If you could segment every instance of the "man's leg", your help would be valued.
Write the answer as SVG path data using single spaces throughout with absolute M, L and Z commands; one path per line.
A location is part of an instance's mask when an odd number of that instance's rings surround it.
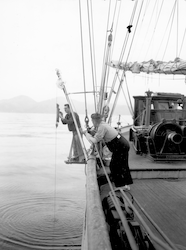
M 74 130 L 73 132 L 73 157 L 75 158 L 79 157 L 78 151 L 77 138 L 76 139 L 77 135 L 77 134 Z
M 79 161 L 82 161 L 84 159 L 84 155 L 82 147 L 80 141 L 79 137 L 77 133 L 74 133 L 74 140 L 75 144 L 74 142 L 76 148 L 77 149 L 75 149 L 78 155 L 79 159 Z

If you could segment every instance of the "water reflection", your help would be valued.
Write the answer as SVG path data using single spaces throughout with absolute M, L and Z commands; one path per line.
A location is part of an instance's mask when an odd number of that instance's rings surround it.
M 0 250 L 17 250 L 44 249 L 48 250 L 67 249 L 80 249 L 85 203 L 85 177 L 83 165 L 65 165 L 64 161 L 68 155 L 71 142 L 71 134 L 65 130 L 64 126 L 59 127 L 57 137 L 55 129 L 55 117 L 51 115 L 46 116 L 30 114 L 26 116 L 22 114 L 2 114 L 0 124 L 0 136 L 1 140 L 0 149 L 1 152 L 0 157 Z M 17 121 L 12 125 L 12 120 Z
M 9 204 L 8 202 L 0 208 L 1 219 L 0 228 L 1 233 L 0 240 L 6 242 L 6 244 L 24 246 L 28 248 L 41 249 L 57 249 L 62 246 L 75 246 L 80 244 L 82 231 L 81 232 L 82 224 L 82 208 L 81 201 L 74 201 L 58 197 L 45 197 L 44 193 L 39 195 L 33 195 L 30 197 L 24 196 L 11 196 Z

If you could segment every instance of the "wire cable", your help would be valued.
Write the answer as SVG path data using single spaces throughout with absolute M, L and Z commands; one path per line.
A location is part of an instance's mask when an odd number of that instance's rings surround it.
M 85 107 L 85 116 L 86 120 L 88 116 L 87 106 L 86 91 L 86 87 L 85 74 L 84 59 L 84 53 L 83 38 L 82 23 L 81 5 L 81 0 L 79 0 L 79 10 L 80 26 L 81 40 L 81 44 L 82 60 L 83 76 L 84 91 Z
M 176 57 L 178 57 L 178 49 L 179 35 L 178 31 L 179 25 L 179 17 L 178 19 L 179 15 L 179 1 L 177 0 L 177 30 L 176 43 Z
M 165 50 L 163 55 L 162 60 L 163 61 L 165 54 L 166 53 L 169 41 L 172 28 L 174 18 L 176 6 L 176 1 L 178 0 L 175 0 L 175 1 L 171 15 L 172 17 L 172 19 L 169 32 L 166 45 L 165 46 Z
M 127 41 L 128 43 L 129 33 L 129 29 L 128 29 L 126 34 L 125 39 L 123 43 L 122 49 L 120 55 L 119 59 L 118 64 L 122 61 L 126 47 Z M 109 104 L 110 101 L 113 93 L 114 91 L 115 86 L 117 78 L 118 72 L 119 74 L 119 69 L 116 69 L 116 71 L 112 84 L 108 99 L 107 103 Z M 135 4 L 133 8 L 132 14 L 130 19 L 129 26 L 127 27 L 132 26 L 134 19 L 134 18 L 137 8 L 138 1 L 135 1 Z
M 94 71 L 95 71 L 94 67 L 95 63 L 94 65 L 94 59 L 93 61 L 94 57 L 93 54 L 94 54 L 92 42 L 93 39 L 91 35 L 91 23 L 93 23 L 91 19 L 90 21 L 90 13 L 89 0 L 87 0 L 87 10 L 88 20 L 89 40 L 90 50 L 91 62 L 91 66 L 92 76 L 93 86 L 94 94 L 94 98 L 95 112 L 97 109 L 96 104 L 95 93 L 96 95 L 95 90 L 95 76 Z M 92 31 L 93 33 L 93 30 Z
M 160 8 L 156 22 L 154 27 L 152 36 L 151 37 L 149 45 L 147 50 L 146 55 L 146 57 L 145 55 L 146 58 L 148 53 L 153 40 L 154 36 L 158 23 L 162 9 L 164 2 L 164 0 L 161 2 L 161 4 Z M 151 19 L 153 16 L 152 14 Z M 157 0 L 156 3 L 157 5 Z
M 180 57 L 183 46 L 186 33 L 186 28 L 185 28 L 183 37 L 182 42 L 180 48 L 180 50 L 178 56 Z
M 91 21 L 92 28 L 91 26 L 92 32 L 92 44 L 94 53 L 93 54 L 94 73 L 95 76 L 94 79 L 95 80 L 93 88 L 94 90 L 95 106 L 95 110 L 97 113 L 97 91 L 98 93 L 97 88 L 97 77 L 96 64 L 95 45 L 94 40 L 95 42 L 94 35 L 94 24 L 93 17 L 92 4 L 92 0 L 90 0 L 90 7 L 91 11 L 92 23 Z
M 139 13 L 137 19 L 135 27 L 133 34 L 132 40 L 130 46 L 127 57 L 125 61 L 126 64 L 128 61 L 129 55 L 131 51 L 134 40 L 135 34 L 136 36 L 136 31 L 138 26 L 140 17 L 142 12 L 142 8 L 143 6 L 144 0 L 142 0 Z
M 120 205 L 117 198 L 112 184 L 106 170 L 101 157 L 97 146 L 98 145 L 94 144 L 97 152 L 98 153 L 98 157 L 100 161 L 102 167 L 107 180 L 112 194 L 113 199 L 112 199 L 121 219 L 121 221 L 125 229 L 127 236 L 130 245 L 132 250 L 138 250 L 138 248 L 133 235 L 124 215 Z

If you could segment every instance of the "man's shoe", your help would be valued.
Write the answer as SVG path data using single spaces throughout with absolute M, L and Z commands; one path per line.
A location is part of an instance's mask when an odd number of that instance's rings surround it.
M 126 185 L 122 187 L 122 189 L 130 191 L 128 190 L 130 190 L 130 186 Z
M 73 157 L 75 158 L 66 159 L 68 160 L 64 161 L 66 164 L 71 164 L 80 162 L 79 161 L 79 157 Z
M 86 159 L 82 159 L 78 161 L 81 163 L 86 163 Z
M 72 162 L 78 162 L 79 161 L 79 157 L 72 157 L 72 159 L 71 157 L 69 161 Z

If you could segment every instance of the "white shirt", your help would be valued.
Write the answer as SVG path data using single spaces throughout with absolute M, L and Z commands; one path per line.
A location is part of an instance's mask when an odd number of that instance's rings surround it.
M 99 124 L 99 125 L 96 133 L 93 138 L 90 134 L 86 133 L 86 135 L 87 139 L 91 142 L 96 143 L 102 140 L 105 140 L 103 141 L 108 142 L 114 139 L 118 134 L 118 132 L 112 127 L 107 123 L 103 121 Z

